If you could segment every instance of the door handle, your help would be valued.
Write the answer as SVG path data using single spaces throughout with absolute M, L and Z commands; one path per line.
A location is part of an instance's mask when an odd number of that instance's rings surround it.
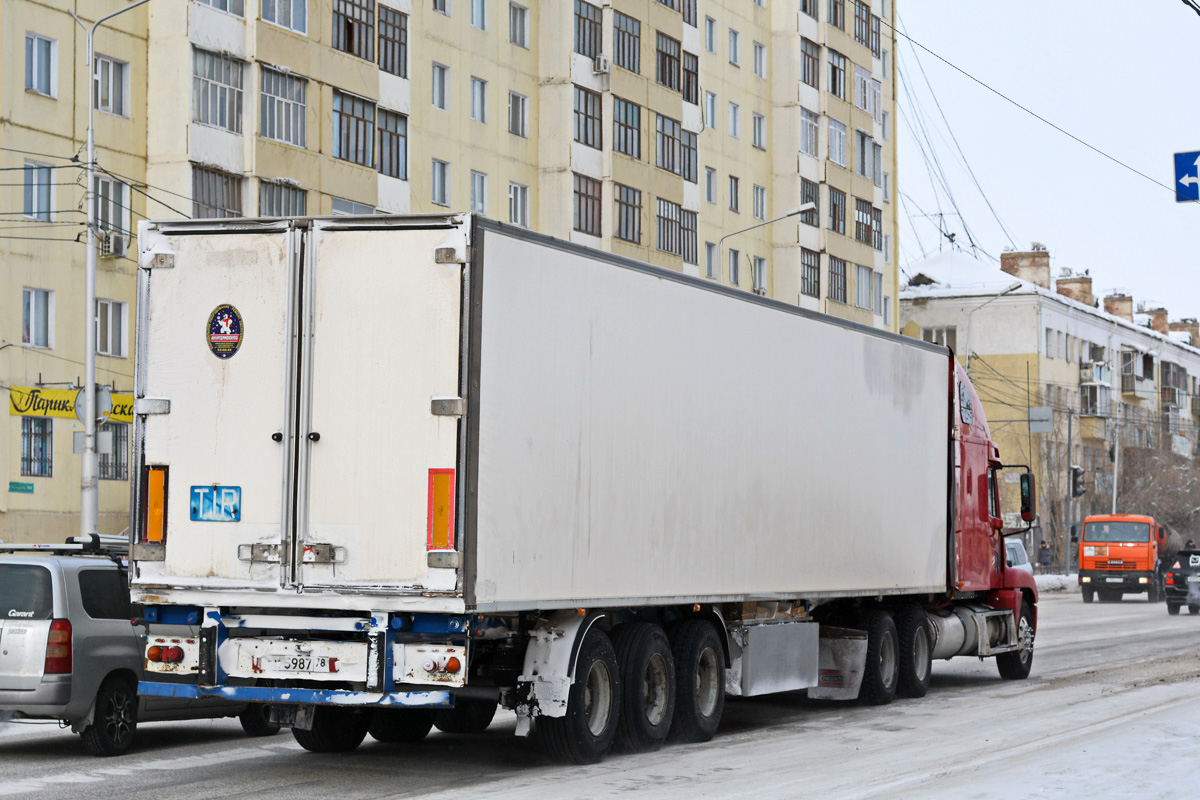
M 318 432 L 313 431 L 313 432 L 308 433 L 307 437 L 309 441 L 316 442 L 320 440 L 321 434 Z

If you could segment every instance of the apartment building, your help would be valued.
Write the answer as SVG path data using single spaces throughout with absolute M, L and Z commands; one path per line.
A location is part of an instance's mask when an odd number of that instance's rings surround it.
M 108 339 L 97 375 L 121 398 L 130 390 L 136 220 L 143 218 L 270 216 L 468 211 L 873 326 L 896 329 L 894 5 L 886 0 L 155 0 L 102 26 L 97 36 L 99 67 L 89 95 L 81 29 L 67 11 L 88 22 L 115 9 L 114 1 L 11 0 L 0 13 L 6 75 L 25 57 L 25 82 L 0 85 L 0 161 L 12 177 L 0 255 L 12 321 L 20 301 L 28 332 L 10 322 L 0 355 L 0 379 L 8 386 L 73 392 L 83 372 L 82 245 L 84 194 L 76 154 L 84 143 L 89 96 L 96 108 L 97 200 L 105 235 L 99 291 Z M 0 500 L 0 538 L 27 537 L 51 524 L 54 539 L 77 529 L 79 458 L 72 453 L 73 412 L 45 418 L 10 404 L 9 430 L 0 438 L 0 458 L 13 484 Z M 128 417 L 116 415 L 113 461 L 127 466 L 103 472 L 102 529 L 109 533 L 126 525 Z M 788 216 L 807 201 L 817 209 Z
M 902 333 L 949 346 L 969 369 L 1005 463 L 1030 463 L 1038 478 L 1043 535 L 1063 554 L 1070 524 L 1091 513 L 1109 513 L 1113 499 L 1116 448 L 1164 449 L 1191 459 L 1200 447 L 1200 326 L 1193 317 L 1169 322 L 1167 309 L 1135 309 L 1133 298 L 1121 292 L 1097 299 L 1090 274 L 1063 271 L 1053 280 L 1048 249 L 1036 244 L 1030 250 L 1003 252 L 999 268 L 951 251 L 906 268 L 911 277 L 901 289 L 900 322 Z M 1070 467 L 1081 466 L 1086 494 L 1070 504 Z M 1006 524 L 1017 527 L 1016 516 L 1007 516 Z M 1014 496 L 1006 507 L 1016 508 Z

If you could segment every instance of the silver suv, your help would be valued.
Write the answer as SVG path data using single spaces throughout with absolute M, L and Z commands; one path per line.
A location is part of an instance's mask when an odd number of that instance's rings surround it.
M 131 624 L 132 612 L 123 560 L 124 542 L 103 542 L 94 536 L 90 541 L 69 540 L 65 545 L 0 545 L 0 720 L 56 719 L 70 725 L 93 756 L 121 755 L 132 746 L 138 721 L 238 716 L 246 732 L 253 736 L 276 734 L 280 727 L 268 719 L 265 706 L 236 704 L 221 700 L 138 697 L 136 688 L 143 674 L 145 635 Z M 170 635 L 194 638 L 197 631 L 182 625 Z

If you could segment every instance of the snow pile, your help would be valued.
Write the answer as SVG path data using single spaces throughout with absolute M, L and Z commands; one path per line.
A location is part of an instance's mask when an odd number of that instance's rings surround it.
M 1040 574 L 1034 576 L 1039 593 L 1056 593 L 1079 592 L 1078 579 L 1076 574 L 1063 575 L 1059 574 Z

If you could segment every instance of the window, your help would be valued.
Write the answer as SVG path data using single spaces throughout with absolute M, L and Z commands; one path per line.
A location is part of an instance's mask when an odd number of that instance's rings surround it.
M 616 223 L 615 237 L 630 242 L 640 244 L 641 234 L 640 225 L 642 204 L 641 199 L 642 191 L 620 184 L 614 184 L 614 191 L 616 207 Z
M 574 90 L 574 141 L 596 149 L 602 149 L 601 118 L 601 95 L 575 85 Z
M 860 108 L 870 113 L 875 120 L 881 120 L 882 92 L 881 83 L 871 77 L 871 73 L 861 67 L 855 66 L 855 104 Z
M 882 309 L 883 323 L 886 327 L 891 325 L 891 300 L 890 296 L 882 296 Z
M 681 156 L 680 151 L 681 123 L 660 114 L 657 117 L 657 137 L 656 166 L 676 174 L 681 174 Z
M 704 117 L 706 126 L 715 129 L 715 120 L 717 99 L 714 93 L 706 91 L 705 94 Z
M 401 114 L 380 108 L 378 112 L 378 137 L 379 143 L 378 162 L 378 171 L 383 175 L 407 181 L 407 117 Z
M 283 183 L 263 180 L 260 184 L 259 213 L 262 216 L 287 217 L 306 215 L 307 211 L 306 204 L 307 192 L 302 188 Z
M 806 38 L 802 38 L 802 59 L 801 80 L 806 84 L 815 88 L 819 86 L 819 64 L 820 46 Z
M 873 307 L 873 271 L 868 267 L 860 265 L 856 265 L 856 280 L 855 284 L 856 292 L 856 299 L 855 303 L 856 307 L 871 310 Z
M 614 10 L 614 61 L 616 65 L 635 73 L 640 73 L 640 22 L 636 19 Z
M 487 81 L 472 76 L 471 81 L 471 108 L 470 115 L 472 120 L 486 124 L 487 120 L 486 107 Z
M 874 297 L 873 298 L 873 312 L 878 315 L 883 315 L 885 312 L 885 299 L 883 293 L 883 275 L 877 272 L 873 272 Z
M 698 56 L 685 52 L 682 55 L 682 95 L 685 102 L 697 104 L 699 96 L 698 72 L 699 68 Z
M 717 250 L 716 244 L 711 242 L 705 242 L 705 275 L 707 278 L 714 279 L 718 277 Z
M 729 206 L 730 210 L 736 213 L 740 213 L 740 201 L 739 178 L 730 174 L 729 179 Z
M 829 159 L 833 162 L 841 166 L 845 167 L 847 162 L 846 143 L 846 126 L 840 122 L 830 119 L 828 123 L 829 143 Z
M 32 161 L 24 161 L 23 178 L 23 213 L 25 217 L 48 222 L 52 220 L 52 187 L 54 171 L 53 167 Z
M 444 161 L 432 159 L 431 190 L 431 202 L 437 205 L 448 206 L 450 201 L 449 181 L 450 177 L 450 165 Z
M 801 108 L 801 138 L 800 149 L 803 154 L 816 157 L 818 153 L 818 116 L 807 109 Z
M 761 78 L 766 78 L 766 51 L 765 46 L 757 42 L 753 42 L 753 74 Z
M 371 215 L 375 213 L 375 208 L 370 205 L 349 200 L 337 197 L 332 197 L 332 215 Z
M 574 230 L 598 237 L 601 233 L 601 182 L 574 172 Z
M 125 234 L 130 233 L 129 214 L 129 190 L 127 185 L 117 179 L 96 176 L 93 195 L 97 225 L 100 230 Z
M 514 3 L 510 3 L 509 11 L 510 43 L 528 49 L 528 8 Z
M 104 56 L 95 56 L 94 96 L 93 101 L 95 109 L 119 116 L 127 116 L 128 80 L 129 67 L 128 63 Z
M 698 217 L 696 211 L 682 210 L 681 215 L 682 255 L 684 263 L 695 265 L 698 261 L 697 239 Z
M 525 138 L 527 137 L 527 98 L 520 94 L 510 91 L 509 95 L 508 116 L 508 129 L 510 133 Z
M 306 33 L 306 8 L 307 0 L 261 0 L 261 16 L 263 20 L 300 33 Z
M 684 23 L 694 28 L 697 27 L 698 14 L 697 7 L 697 0 L 683 0 L 682 13 L 682 18 Z
M 448 110 L 449 96 L 449 67 L 436 63 L 432 63 L 432 106 L 442 110 Z
M 819 225 L 819 186 L 816 182 L 801 178 L 802 187 L 801 205 L 811 202 L 815 205 L 814 210 L 804 212 L 800 217 L 801 222 L 815 227 Z
M 860 0 L 855 0 L 854 38 L 857 43 L 870 47 L 870 5 Z
M 509 183 L 509 223 L 523 227 L 529 227 L 528 187 L 517 183 Z
M 881 189 L 882 187 L 883 200 L 885 203 L 890 202 L 890 177 L 888 173 L 885 172 L 881 174 L 882 180 Z
M 386 6 L 379 5 L 379 66 L 382 71 L 404 78 L 408 77 L 407 63 L 408 59 L 408 15 L 396 11 Z
M 192 176 L 193 219 L 242 217 L 242 177 L 214 169 L 193 165 Z
M 682 210 L 680 205 L 659 197 L 658 203 L 657 224 L 657 240 L 656 245 L 658 250 L 676 255 L 682 255 L 681 214 Z
M 680 61 L 681 47 L 679 41 L 661 33 L 657 33 L 656 82 L 675 92 L 681 90 Z
M 22 417 L 21 437 L 21 476 L 52 477 L 53 471 L 53 446 L 52 419 L 41 417 Z
M 828 22 L 840 29 L 845 30 L 845 13 L 844 0 L 829 0 L 829 7 Z
M 375 0 L 333 0 L 333 48 L 351 54 L 369 61 L 374 61 L 374 22 Z
M 680 144 L 681 166 L 681 175 L 687 182 L 697 183 L 698 179 L 698 134 L 684 130 L 681 134 Z
M 846 276 L 846 261 L 835 257 L 829 256 L 829 278 L 828 299 L 845 304 L 847 295 Z
M 240 17 L 244 17 L 244 0 L 196 0 L 201 4 L 209 6 L 221 11 Z
M 705 167 L 705 198 L 706 202 L 716 204 L 716 191 L 715 187 L 716 175 L 716 169 L 709 167 Z
M 856 172 L 861 175 L 868 177 L 872 177 L 874 173 L 874 167 L 873 162 L 874 154 L 872 138 L 866 132 L 859 130 L 856 134 Z
M 449 16 L 449 0 L 432 0 L 432 7 L 434 11 Z
M 731 249 L 728 256 L 729 280 L 730 284 L 736 286 L 740 284 L 740 252 L 735 249 Z
M 25 89 L 50 97 L 55 94 L 57 73 L 56 61 L 57 41 L 28 32 L 25 36 Z
M 956 343 L 956 326 L 949 326 L 938 328 L 928 328 L 922 329 L 922 337 L 923 341 L 945 346 L 953 350 L 957 350 Z
M 301 147 L 306 146 L 306 80 L 268 68 L 263 66 L 261 74 L 260 115 L 260 135 L 264 138 L 283 142 Z
M 829 226 L 830 230 L 840 234 L 845 234 L 846 194 L 840 190 L 830 187 L 829 192 L 830 215 Z
M 130 618 L 130 601 L 124 574 L 120 569 L 82 569 L 79 574 L 80 593 L 85 612 L 94 619 L 126 620 Z M 109 478 L 117 476 L 104 474 L 102 465 L 100 478 Z M 118 426 L 127 427 L 125 423 L 110 423 Z M 110 425 L 104 425 L 103 429 L 111 429 Z M 127 479 L 127 465 L 125 475 L 120 479 Z
M 871 244 L 871 206 L 870 202 L 855 197 L 855 240 L 867 244 Z
M 818 252 L 803 248 L 801 248 L 801 294 L 815 298 L 820 296 L 820 256 Z
M 704 39 L 706 52 L 715 53 L 715 30 L 716 24 L 715 19 L 706 16 L 704 26 Z
M 126 355 L 124 343 L 127 336 L 125 325 L 127 317 L 127 304 L 119 301 L 103 299 L 96 299 L 96 354 L 114 357 L 122 357 Z
M 739 136 L 740 118 L 740 108 L 736 103 L 730 102 L 728 118 L 729 124 L 729 135 L 735 138 Z
M 870 22 L 870 48 L 874 56 L 878 59 L 881 55 L 881 22 L 880 18 L 872 15 Z M 886 66 L 884 72 L 886 78 Z
M 589 58 L 593 58 L 600 53 L 601 45 L 601 9 L 583 0 L 575 0 L 575 38 L 574 51 Z
M 53 348 L 54 310 L 54 292 L 47 290 L 24 288 L 22 294 L 22 343 L 33 347 L 46 348 Z
M 766 275 L 766 259 L 762 257 L 754 256 L 752 260 L 752 282 L 754 291 L 760 293 L 765 293 L 766 285 L 765 279 Z
M 225 129 L 235 133 L 242 133 L 242 103 L 243 65 L 240 61 L 218 54 L 195 48 L 193 63 L 193 121 Z
M 729 29 L 729 42 L 728 51 L 729 63 L 735 66 L 739 66 L 740 55 L 739 52 L 740 36 L 739 32 L 733 29 Z
M 755 219 L 766 220 L 766 207 L 767 201 L 766 188 L 759 185 L 753 185 L 752 192 L 753 215 Z
M 872 142 L 872 171 L 871 176 L 875 185 L 881 188 L 883 187 L 882 158 L 882 145 Z
M 882 210 L 877 208 L 871 208 L 871 226 L 872 236 L 871 243 L 873 248 L 877 250 L 884 250 L 884 245 L 882 227 Z
M 753 111 L 752 116 L 752 146 L 759 149 L 765 149 L 765 117 Z
M 886 111 L 881 111 L 880 115 L 880 119 L 882 131 L 882 137 L 884 141 L 890 140 L 890 136 L 889 113 Z
M 640 116 L 641 106 L 614 96 L 613 101 L 614 129 L 613 150 L 627 155 L 640 160 Z
M 882 50 L 881 61 L 882 77 L 886 80 L 889 76 L 889 54 L 887 50 Z
M 374 166 L 373 155 L 375 144 L 375 106 L 371 101 L 336 90 L 333 91 L 333 157 L 368 167 Z
M 470 0 L 470 19 L 471 25 L 481 30 L 486 30 L 486 4 L 487 0 Z
M 675 11 L 679 11 L 679 0 L 656 0 L 661 4 Z
M 817 6 L 818 0 L 800 0 L 800 8 L 801 12 L 810 16 L 815 19 L 818 17 Z
M 829 80 L 828 91 L 841 99 L 845 100 L 845 83 L 846 61 L 845 57 L 835 51 L 829 50 Z
M 470 210 L 474 213 L 487 214 L 487 175 L 476 171 L 471 171 L 470 176 Z

